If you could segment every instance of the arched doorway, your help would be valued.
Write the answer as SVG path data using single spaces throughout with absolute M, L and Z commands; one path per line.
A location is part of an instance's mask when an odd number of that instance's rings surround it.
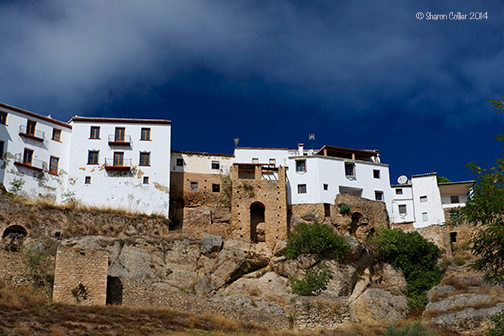
M 257 202 L 250 205 L 250 233 L 251 241 L 255 243 L 260 242 L 265 242 L 265 208 L 263 204 Z

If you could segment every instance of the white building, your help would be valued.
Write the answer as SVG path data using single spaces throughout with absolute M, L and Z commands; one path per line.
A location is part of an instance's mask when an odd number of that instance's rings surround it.
M 134 119 L 83 117 L 76 116 L 69 121 L 72 128 L 72 139 L 69 154 L 70 159 L 68 192 L 74 193 L 74 197 L 89 205 L 126 209 L 127 211 L 168 216 L 170 176 L 169 172 L 171 144 L 171 122 L 167 120 L 149 119 Z
M 449 210 L 452 208 L 465 206 L 473 181 L 468 181 L 444 183 L 437 183 L 437 173 L 431 173 L 427 174 L 413 175 L 409 181 L 406 177 L 399 177 L 400 184 L 392 186 L 394 197 L 392 204 L 392 220 L 394 224 L 412 223 L 414 228 L 421 228 L 436 224 L 440 225 L 445 223 L 449 218 L 450 215 Z
M 287 182 L 288 204 L 316 204 L 320 203 L 333 204 L 337 194 L 348 194 L 385 202 L 389 212 L 391 211 L 392 197 L 388 165 L 380 163 L 378 150 L 358 150 L 325 145 L 321 150 L 305 150 L 302 144 L 298 144 L 298 150 L 279 149 L 235 148 L 235 163 L 250 163 L 279 166 L 287 166 Z
M 22 180 L 24 184 L 22 188 L 24 192 L 33 197 L 46 197 L 57 202 L 61 202 L 61 198 L 66 189 L 68 178 L 69 154 L 72 127 L 67 123 L 55 120 L 49 116 L 45 116 L 0 103 L 0 157 L 1 163 L 0 180 L 8 190 L 15 179 Z

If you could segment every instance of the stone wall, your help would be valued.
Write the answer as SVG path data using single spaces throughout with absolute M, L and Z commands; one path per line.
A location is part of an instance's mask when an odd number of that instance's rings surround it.
M 332 224 L 340 234 L 354 236 L 361 241 L 365 241 L 368 235 L 377 227 L 381 225 L 388 225 L 388 219 L 385 202 L 370 200 L 356 196 L 342 195 L 337 195 L 335 201 L 335 205 L 329 204 L 295 204 L 291 206 L 289 226 L 294 228 L 298 223 L 303 222 L 313 223 L 315 221 L 322 223 Z M 345 214 L 341 213 L 340 209 L 344 202 L 350 206 L 349 212 Z
M 19 252 L 13 252 L 5 251 L 3 244 L 0 244 L 0 282 L 7 284 L 16 286 L 23 282 L 23 278 L 19 270 L 23 266 L 21 255 Z
M 24 227 L 28 232 L 29 237 L 37 238 L 42 236 L 53 237 L 56 231 L 60 231 L 63 238 L 67 238 L 88 235 L 96 235 L 117 236 L 121 234 L 134 235 L 144 234 L 152 236 L 166 235 L 169 231 L 169 221 L 162 217 L 138 215 L 133 215 L 119 211 L 102 212 L 89 210 L 68 209 L 43 205 L 32 205 L 13 202 L 8 196 L 0 196 L 0 234 L 3 234 L 5 229 L 17 225 Z
M 187 173 L 185 172 L 171 172 L 170 179 L 170 198 L 172 198 L 177 207 L 186 206 L 191 206 L 197 204 L 211 206 L 221 206 L 222 204 L 221 199 L 224 197 L 222 187 L 222 179 L 221 175 L 215 174 Z M 198 182 L 198 191 L 191 191 L 190 188 L 191 182 Z M 220 187 L 220 192 L 213 192 L 212 185 L 217 183 Z
M 281 166 L 277 168 L 278 180 L 267 180 L 263 179 L 263 167 L 259 165 L 249 165 L 249 170 L 253 171 L 253 178 L 240 178 L 239 170 L 243 165 L 234 164 L 232 167 L 232 189 L 231 212 L 231 221 L 233 238 L 239 240 L 248 242 L 256 240 L 255 235 L 261 236 L 261 230 L 264 230 L 264 240 L 259 237 L 257 241 L 265 241 L 269 246 L 274 246 L 278 240 L 285 240 L 287 232 L 287 202 L 286 179 L 285 167 Z M 261 206 L 264 210 L 264 223 L 262 228 L 255 227 L 254 220 L 251 220 L 253 209 L 259 209 Z
M 68 304 L 97 305 L 105 305 L 106 301 L 108 264 L 108 252 L 104 250 L 92 249 L 78 249 L 61 245 L 57 252 L 55 275 L 53 297 L 53 301 Z

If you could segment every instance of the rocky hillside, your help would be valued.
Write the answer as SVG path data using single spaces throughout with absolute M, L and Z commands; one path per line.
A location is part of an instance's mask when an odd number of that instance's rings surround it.
M 192 234 L 169 230 L 168 223 L 162 219 L 142 216 L 124 216 L 87 211 L 79 212 L 63 209 L 14 203 L 7 197 L 0 199 L 0 224 L 2 231 L 13 225 L 25 226 L 30 236 L 24 241 L 25 247 L 41 250 L 54 249 L 54 231 L 61 231 L 60 250 L 73 249 L 83 252 L 96 249 L 106 251 L 108 255 L 107 303 L 146 308 L 168 308 L 195 314 L 218 314 L 239 322 L 253 322 L 276 329 L 296 329 L 337 328 L 353 322 L 364 324 L 380 321 L 393 321 L 405 318 L 409 312 L 406 298 L 402 292 L 407 285 L 401 271 L 385 263 L 377 263 L 367 246 L 352 236 L 343 236 L 352 249 L 341 262 L 331 259 L 318 260 L 310 255 L 302 255 L 288 261 L 281 253 L 286 243 L 281 241 L 272 248 L 263 243 L 253 244 L 208 234 Z M 480 277 L 475 280 L 459 280 L 444 283 L 430 293 L 430 302 L 423 316 L 424 322 L 436 328 L 458 333 L 477 327 L 483 331 L 488 325 L 487 317 L 501 309 L 502 293 L 483 284 Z M 325 290 L 317 297 L 296 297 L 290 293 L 289 279 L 294 277 L 302 279 L 306 271 L 318 267 L 330 270 L 333 275 Z M 14 270 L 20 267 L 19 252 L 6 251 L 2 248 L 0 258 L 4 267 L 0 273 L 3 282 L 17 284 L 22 280 Z M 455 285 L 468 282 L 467 286 Z

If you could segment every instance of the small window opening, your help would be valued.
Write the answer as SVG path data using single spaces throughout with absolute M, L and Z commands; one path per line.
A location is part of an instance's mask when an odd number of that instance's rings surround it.
M 212 192 L 214 192 L 219 193 L 220 191 L 220 184 L 212 184 Z
M 190 182 L 190 191 L 194 191 L 197 192 L 198 190 L 198 182 Z

